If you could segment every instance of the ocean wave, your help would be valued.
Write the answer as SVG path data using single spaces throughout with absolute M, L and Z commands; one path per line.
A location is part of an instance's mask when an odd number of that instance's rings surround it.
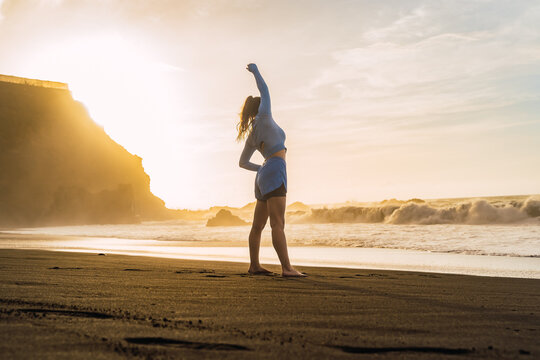
M 445 206 L 440 206 L 418 201 L 408 201 L 401 204 L 384 202 L 374 206 L 351 206 L 336 208 L 326 208 L 312 209 L 310 213 L 291 215 L 288 220 L 294 223 L 374 223 L 427 225 L 436 224 L 503 224 L 526 223 L 540 224 L 540 198 L 530 197 L 524 201 L 510 201 L 503 203 L 491 203 L 486 200 L 481 199 Z
M 439 210 L 446 210 L 444 216 L 440 212 L 433 212 L 429 219 L 431 223 L 442 218 L 448 223 L 453 208 L 469 208 L 468 215 L 459 219 L 461 221 L 495 221 L 504 215 L 506 223 L 500 224 L 489 223 L 484 225 L 452 224 L 425 225 L 421 224 L 407 224 L 403 225 L 387 223 L 391 216 L 397 216 L 396 212 L 401 206 L 372 208 L 350 211 L 345 208 L 340 208 L 331 213 L 336 218 L 324 218 L 328 223 L 320 223 L 287 224 L 287 242 L 292 246 L 356 248 L 382 248 L 478 255 L 524 257 L 540 258 L 540 216 L 528 216 L 528 220 L 508 224 L 509 219 L 516 219 L 514 210 L 509 217 L 505 209 L 507 201 L 491 206 L 504 211 L 485 211 L 486 204 L 476 203 L 472 212 L 473 204 L 458 206 L 439 206 Z M 184 246 L 207 246 L 229 246 L 234 247 L 246 245 L 250 227 L 244 226 L 218 228 L 206 226 L 206 221 L 192 221 L 190 222 L 156 222 L 137 224 L 97 225 L 21 229 L 2 232 L 11 233 L 49 235 L 38 237 L 30 242 L 39 247 L 41 242 L 62 241 L 60 236 L 69 236 L 68 240 L 89 247 L 94 241 L 100 246 L 116 243 L 121 248 L 155 245 L 163 251 L 175 251 Z M 537 203 L 523 199 L 520 204 L 513 204 L 514 208 L 522 212 L 535 214 Z M 262 246 L 271 246 L 271 228 L 268 224 L 262 234 Z M 350 222 L 330 223 L 326 220 L 343 220 L 343 212 Z M 359 219 L 370 219 L 371 223 L 356 221 Z M 413 215 L 406 220 L 419 222 Z M 465 210 L 454 212 L 463 215 Z M 431 203 L 430 208 L 437 207 Z M 405 219 L 402 214 L 399 219 Z

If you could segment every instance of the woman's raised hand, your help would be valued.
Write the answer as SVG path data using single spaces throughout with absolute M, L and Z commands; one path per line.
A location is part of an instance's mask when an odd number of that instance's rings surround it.
M 249 63 L 251 64 L 248 64 L 246 68 L 248 71 L 253 73 L 253 72 L 258 70 L 257 65 L 253 63 Z

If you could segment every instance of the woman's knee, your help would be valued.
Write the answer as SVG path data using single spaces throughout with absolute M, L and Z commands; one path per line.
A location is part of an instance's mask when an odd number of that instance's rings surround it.
M 252 225 L 252 229 L 253 231 L 262 232 L 264 229 L 266 224 L 266 220 L 265 222 L 254 222 Z
M 271 217 L 270 221 L 270 225 L 273 231 L 274 230 L 284 229 L 284 225 L 285 225 L 284 219 L 280 216 L 275 216 L 277 217 Z

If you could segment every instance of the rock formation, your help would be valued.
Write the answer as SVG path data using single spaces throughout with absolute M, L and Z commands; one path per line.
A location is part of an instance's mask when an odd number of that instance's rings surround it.
M 214 218 L 209 219 L 206 226 L 236 226 L 249 225 L 249 223 L 234 215 L 228 210 L 224 209 L 220 209 Z
M 164 219 L 172 216 L 171 210 L 166 209 L 163 201 L 150 192 L 150 178 L 144 171 L 141 158 L 130 153 L 110 138 L 90 117 L 84 106 L 73 99 L 66 84 L 5 76 L 0 76 L 0 226 L 29 226 L 134 222 L 147 219 Z

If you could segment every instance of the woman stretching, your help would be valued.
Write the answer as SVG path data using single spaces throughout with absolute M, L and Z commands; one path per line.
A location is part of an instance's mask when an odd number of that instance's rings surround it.
M 249 236 L 250 263 L 249 274 L 270 274 L 271 272 L 263 268 L 259 262 L 259 251 L 262 232 L 269 216 L 272 230 L 272 242 L 281 263 L 283 276 L 296 277 L 306 276 L 292 267 L 289 260 L 286 238 L 284 234 L 287 182 L 285 155 L 287 150 L 284 144 L 285 138 L 285 133 L 272 118 L 269 92 L 267 86 L 255 64 L 247 64 L 247 70 L 253 73 L 261 96 L 257 97 L 250 96 L 246 99 L 237 128 L 238 132 L 237 140 L 246 139 L 244 148 L 239 161 L 239 167 L 258 172 L 255 179 L 255 196 L 257 200 L 252 227 Z M 255 150 L 259 150 L 265 159 L 263 166 L 249 162 Z

